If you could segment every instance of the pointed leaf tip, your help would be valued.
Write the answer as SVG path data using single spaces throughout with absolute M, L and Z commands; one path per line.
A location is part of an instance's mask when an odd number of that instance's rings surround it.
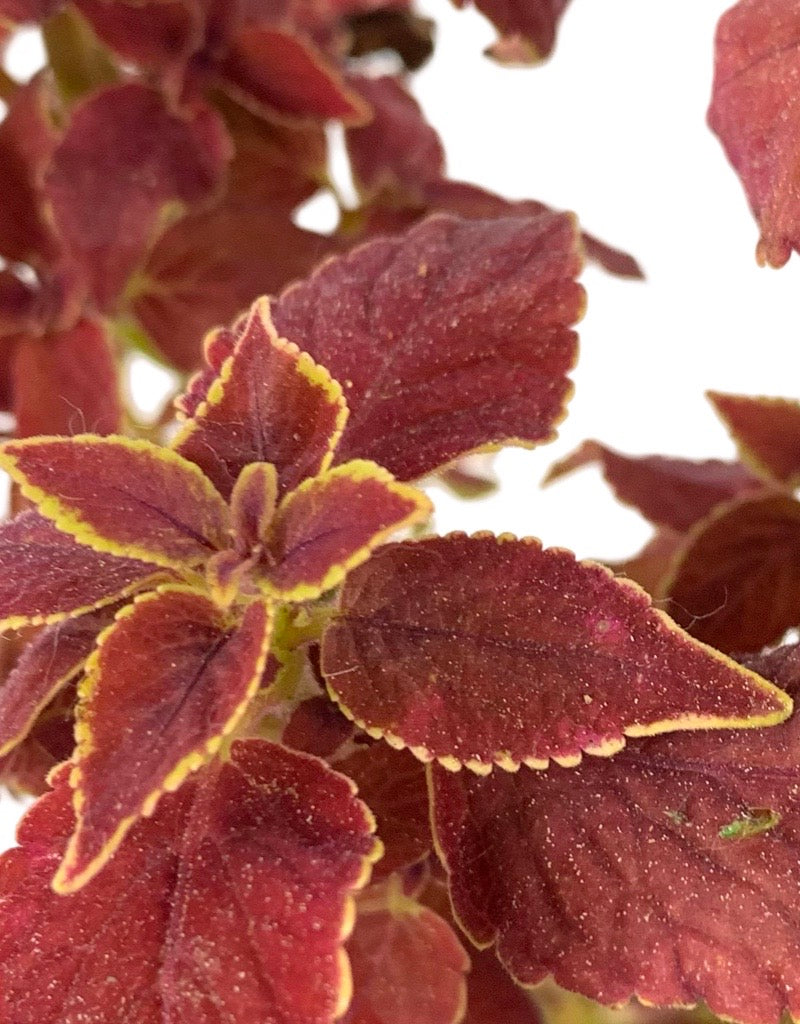
M 322 666 L 332 695 L 346 713 L 372 734 L 409 747 L 419 758 L 485 773 L 495 765 L 514 771 L 521 763 L 543 769 L 551 759 L 562 765 L 577 765 L 583 752 L 608 756 L 621 750 L 626 738 L 677 730 L 769 725 L 783 721 L 791 712 L 791 699 L 778 688 L 682 632 L 638 587 L 594 563 L 578 563 L 569 551 L 544 549 L 534 540 L 457 535 L 385 546 L 349 577 L 342 590 L 339 610 L 323 637 Z

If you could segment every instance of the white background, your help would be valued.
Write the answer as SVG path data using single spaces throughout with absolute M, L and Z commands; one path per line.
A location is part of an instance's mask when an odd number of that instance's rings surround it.
M 581 326 L 581 357 L 575 375 L 576 393 L 557 442 L 536 451 L 506 451 L 496 460 L 503 484 L 497 496 L 465 505 L 434 488 L 439 531 L 488 529 L 540 536 L 547 544 L 570 547 L 582 556 L 620 558 L 636 550 L 650 532 L 634 512 L 615 506 L 595 470 L 589 468 L 542 492 L 537 486 L 550 462 L 590 436 L 627 451 L 727 457 L 734 449 L 703 396 L 704 389 L 789 396 L 797 394 L 800 323 L 797 256 L 780 272 L 758 269 L 753 256 L 758 233 L 738 181 L 704 122 L 711 84 L 713 31 L 718 17 L 730 4 L 716 0 L 677 4 L 670 0 L 574 0 L 563 21 L 555 56 L 544 67 L 507 70 L 480 56 L 494 32 L 474 11 L 456 12 L 442 0 L 425 0 L 424 11 L 439 23 L 436 57 L 414 80 L 414 91 L 445 142 L 451 176 L 471 181 L 513 198 L 535 198 L 577 212 L 588 231 L 635 254 L 648 274 L 646 283 L 618 280 L 590 267 L 584 274 L 589 310 Z M 10 843 L 19 806 L 5 794 L 0 795 L 0 848 Z M 30 50 L 13 56 L 30 63 Z

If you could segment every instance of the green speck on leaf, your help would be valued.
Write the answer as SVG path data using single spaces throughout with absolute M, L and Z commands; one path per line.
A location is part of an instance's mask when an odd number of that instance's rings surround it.
M 721 839 L 743 839 L 758 835 L 774 828 L 779 822 L 781 817 L 780 813 L 768 808 L 751 808 L 747 812 L 720 828 L 718 834 Z

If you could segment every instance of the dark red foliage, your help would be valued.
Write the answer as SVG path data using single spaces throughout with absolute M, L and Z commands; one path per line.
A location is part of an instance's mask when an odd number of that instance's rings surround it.
M 638 997 L 658 1008 L 625 1010 L 627 1024 L 709 1020 L 673 1008 L 698 1003 L 744 1024 L 799 1018 L 800 943 L 798 645 L 773 646 L 800 621 L 800 404 L 794 400 L 709 392 L 742 461 L 631 456 L 590 440 L 552 467 L 549 479 L 596 462 L 616 495 L 655 526 L 644 550 L 611 568 L 508 534 L 434 536 L 434 503 L 412 483 L 433 472 L 461 498 L 496 489 L 492 460 L 498 447 L 550 442 L 567 411 L 585 296 L 578 279 L 585 256 L 619 277 L 642 277 L 637 261 L 537 199 L 508 199 L 447 176 L 445 147 L 399 70 L 419 68 L 433 49 L 432 24 L 404 0 L 0 0 L 0 58 L 20 23 L 39 25 L 48 65 L 23 85 L 0 66 L 0 410 L 8 419 L 0 461 L 12 484 L 0 536 L 0 782 L 12 792 L 41 796 L 19 826 L 19 846 L 0 855 L 0 1020 L 6 1024 L 568 1024 L 585 1024 L 599 1012 L 544 977 L 608 1005 Z M 739 0 L 720 22 L 710 120 L 742 180 L 760 228 L 759 260 L 780 266 L 799 245 L 800 1 Z M 504 64 L 535 63 L 549 56 L 570 0 L 474 0 L 499 33 L 488 54 Z M 170 371 L 171 403 L 146 416 L 130 399 L 138 361 L 160 360 Z M 298 226 L 323 195 L 339 209 L 328 233 Z M 346 155 L 357 193 L 347 202 L 331 178 Z

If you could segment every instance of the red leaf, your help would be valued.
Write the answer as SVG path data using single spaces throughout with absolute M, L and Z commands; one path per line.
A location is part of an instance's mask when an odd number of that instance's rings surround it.
M 782 267 L 800 243 L 800 216 L 795 183 L 800 127 L 800 108 L 797 103 L 795 81 L 800 63 L 800 11 L 795 4 L 788 4 L 783 0 L 740 0 L 719 21 L 716 38 L 714 81 L 708 119 L 712 130 L 717 134 L 730 161 L 740 177 L 761 232 L 756 255 L 760 264 Z
M 341 592 L 339 610 L 325 634 L 321 661 L 330 692 L 350 717 L 372 734 L 409 747 L 423 760 L 438 759 L 450 769 L 463 764 L 483 774 L 495 764 L 512 771 L 522 762 L 543 769 L 551 758 L 562 765 L 577 765 L 582 751 L 603 755 L 619 752 L 625 738 L 681 729 L 764 725 L 784 720 L 790 709 L 784 694 L 716 652 L 692 640 L 651 604 L 645 592 L 594 563 L 578 563 L 568 551 L 542 548 L 537 541 L 454 534 L 448 537 L 385 546 L 347 580 Z
M 363 885 L 376 855 L 368 810 L 354 797 L 347 781 L 315 759 L 255 740 L 233 744 L 230 760 L 187 783 L 179 794 L 167 796 L 152 819 L 138 823 L 112 863 L 85 891 L 65 897 L 52 893 L 49 882 L 73 823 L 65 770 L 56 775 L 56 791 L 39 802 L 23 821 L 19 833 L 20 847 L 5 854 L 0 862 L 0 890 L 5 926 L 0 936 L 0 1013 L 19 1024 L 65 1024 L 83 1020 L 162 1024 L 166 1020 L 208 1024 L 278 1020 L 331 1024 L 345 1009 L 350 988 L 343 944 L 353 916 L 352 891 Z
M 795 911 L 800 895 L 797 847 L 800 737 L 798 716 L 771 730 L 686 734 L 650 739 L 610 760 L 587 761 L 578 772 L 495 774 L 485 779 L 433 769 L 435 831 L 450 872 L 455 912 L 474 940 L 483 945 L 495 942 L 501 959 L 520 982 L 533 985 L 551 972 L 557 982 L 603 1003 L 620 1003 L 635 995 L 655 1005 L 687 1005 L 703 999 L 713 1012 L 749 1024 L 776 1022 L 785 1008 L 796 1017 L 800 1009 L 795 982 L 800 968 L 800 932 Z M 786 683 L 791 672 L 772 670 L 767 659 L 753 662 L 754 667 Z M 795 650 L 792 692 L 798 693 Z
M 62 6 L 63 0 L 0 0 L 0 17 L 15 23 L 42 22 Z
M 208 558 L 217 549 L 228 545 L 228 509 L 224 500 L 195 465 L 174 452 L 147 441 L 118 436 L 102 438 L 89 434 L 66 438 L 40 437 L 6 443 L 0 455 L 0 464 L 20 486 L 23 494 L 62 530 L 97 551 L 138 558 L 157 565 L 184 569 Z
M 39 75 L 15 93 L 7 114 L 0 124 L 0 178 L 3 182 L 3 201 L 0 205 L 0 254 L 9 259 L 38 266 L 54 257 L 57 244 L 45 213 L 41 191 L 42 179 L 58 141 L 54 120 L 50 112 L 51 96 L 46 77 Z M 14 20 L 18 20 L 7 7 L 2 11 Z M 19 20 L 35 20 L 27 17 Z
M 0 527 L 0 623 L 4 629 L 30 624 L 52 623 L 116 601 L 154 581 L 153 565 L 133 559 L 97 553 L 56 528 L 36 512 L 30 509 Z
M 444 217 L 431 218 L 399 238 L 376 240 L 324 265 L 308 281 L 288 289 L 273 308 L 277 331 L 302 346 L 343 384 L 351 414 L 336 456 L 339 462 L 352 457 L 372 458 L 402 480 L 417 477 L 474 448 L 511 442 L 531 445 L 551 440 L 572 389 L 567 375 L 575 360 L 576 337 L 570 326 L 582 315 L 583 291 L 573 279 L 580 266 L 574 221 L 567 215 L 546 214 L 534 219 L 466 222 Z
M 374 743 L 356 750 L 336 764 L 337 769 L 355 781 L 360 796 L 370 808 L 376 819 L 376 831 L 384 846 L 384 855 L 375 868 L 374 878 L 384 878 L 392 873 L 422 860 L 432 850 L 427 788 L 424 766 L 407 751 L 396 750 L 383 743 Z M 329 702 L 328 707 L 336 707 Z
M 80 673 L 95 644 L 98 634 L 114 616 L 110 610 L 92 612 L 69 621 L 52 625 L 39 632 L 23 649 L 13 668 L 0 687 L 0 759 L 4 756 L 28 734 L 40 713 L 62 689 Z
M 698 523 L 677 552 L 661 589 L 669 601 L 670 612 L 692 635 L 725 651 L 752 651 L 779 640 L 787 629 L 800 623 L 800 503 L 781 493 L 735 501 L 722 506 L 706 519 Z
M 211 108 L 200 104 L 178 117 L 167 109 L 160 94 L 138 83 L 128 83 L 95 92 L 74 109 L 63 140 L 55 152 L 46 185 L 57 226 L 74 260 L 87 275 L 98 303 L 103 309 L 111 309 L 143 255 L 166 203 L 173 201 L 190 206 L 208 198 L 220 180 L 230 154 L 222 120 Z
M 128 296 L 133 312 L 165 355 L 181 369 L 194 369 L 199 361 L 200 339 L 212 326 L 230 321 L 251 303 L 254 296 L 264 293 L 276 294 L 290 282 L 307 274 L 332 247 L 332 239 L 296 227 L 291 221 L 292 210 L 316 191 L 325 178 L 326 152 L 325 139 L 320 126 L 306 126 L 301 130 L 268 124 L 227 101 L 221 108 L 237 151 L 230 166 L 227 192 L 213 207 L 181 218 L 158 239 Z
M 348 88 L 335 66 L 328 62 L 310 40 L 273 26 L 251 24 L 239 30 L 231 41 L 228 53 L 218 62 L 217 71 L 225 89 L 250 108 L 260 107 L 267 116 L 294 119 L 337 119 L 349 124 L 360 124 L 369 117 L 369 109 L 357 94 Z
M 76 734 L 78 745 L 71 783 L 75 791 L 77 825 L 54 883 L 59 892 L 77 891 L 98 872 L 114 853 L 129 829 L 141 815 L 150 816 L 163 793 L 176 790 L 189 775 L 212 757 L 243 715 L 259 687 L 269 645 L 272 615 L 262 602 L 251 603 L 238 626 L 204 596 L 185 587 L 166 586 L 143 596 L 118 614 L 116 622 L 100 637 L 81 686 Z
M 199 5 L 167 0 L 142 0 L 110 2 L 106 0 L 75 0 L 75 6 L 91 24 L 94 31 L 110 48 L 130 62 L 165 73 L 174 70 L 180 74 L 198 43 L 202 28 Z
M 683 540 L 683 536 L 670 530 L 660 530 L 645 545 L 640 552 L 624 562 L 609 564 L 615 574 L 626 576 L 634 581 L 655 598 L 663 598 L 663 585 L 672 569 Z
M 428 518 L 433 508 L 425 495 L 409 485 L 399 483 L 385 470 L 371 462 L 355 460 L 307 480 L 285 497 L 275 514 L 266 541 L 268 551 L 261 578 L 265 593 L 287 601 L 304 601 L 313 599 L 340 583 L 348 572 L 364 562 L 375 548 L 396 532 Z
M 354 731 L 352 723 L 340 713 L 337 707 L 326 697 L 319 695 L 300 702 L 294 710 L 281 735 L 281 742 L 289 748 L 313 754 L 320 757 L 328 757 L 337 751 L 340 746 L 351 738 Z M 350 774 L 345 767 L 344 774 Z M 369 799 L 365 800 L 369 807 Z
M 753 397 L 708 391 L 707 396 L 738 446 L 740 457 L 758 473 L 794 488 L 800 485 L 800 402 L 792 399 L 772 397 Z
M 23 337 L 17 343 L 14 362 L 14 407 L 17 435 L 23 437 L 41 434 L 72 434 L 87 430 L 97 434 L 110 434 L 120 429 L 122 414 L 116 364 L 105 329 L 96 321 L 81 319 L 70 329 L 38 337 Z
M 222 363 L 216 381 L 210 386 L 203 401 L 172 443 L 179 453 L 199 466 L 226 497 L 243 468 L 253 462 L 272 462 L 278 471 L 280 495 L 292 490 L 304 479 L 314 475 L 328 466 L 348 412 L 338 383 L 307 355 L 278 335 L 272 324 L 267 300 L 259 300 L 239 326 L 234 353 Z
M 474 0 L 476 8 L 489 19 L 498 30 L 499 39 L 487 49 L 486 54 L 505 64 L 529 64 L 538 62 L 549 56 L 555 43 L 557 25 L 570 0 Z M 466 0 L 456 0 L 456 6 L 462 7 L 466 5 Z
M 462 1020 L 466 1001 L 465 973 L 469 970 L 470 961 L 457 935 L 446 921 L 432 910 L 404 894 L 399 879 L 395 877 L 387 882 L 367 888 L 359 900 L 356 925 L 348 945 L 353 974 L 354 996 L 350 1009 L 341 1024 L 456 1024 Z
M 74 718 L 72 713 L 75 695 L 73 686 L 69 685 L 42 712 L 26 737 L 4 757 L 0 759 L 0 783 L 14 795 L 41 795 L 50 789 L 47 781 L 53 768 L 70 757 L 74 747 Z
M 630 456 L 622 454 L 590 439 L 551 467 L 545 479 L 545 485 L 583 466 L 598 462 L 607 481 L 620 501 L 633 507 L 654 524 L 684 532 L 718 505 L 737 496 L 763 489 L 764 483 L 741 464 L 714 459 L 703 461 L 657 456 Z
M 347 151 L 360 192 L 368 198 L 386 189 L 393 193 L 399 192 L 420 201 L 423 197 L 420 186 L 443 175 L 445 160 L 444 149 L 437 133 L 425 120 L 417 102 L 396 78 L 385 76 L 375 79 L 355 75 L 350 80 L 372 109 L 373 117 L 366 125 L 348 130 L 346 134 Z

